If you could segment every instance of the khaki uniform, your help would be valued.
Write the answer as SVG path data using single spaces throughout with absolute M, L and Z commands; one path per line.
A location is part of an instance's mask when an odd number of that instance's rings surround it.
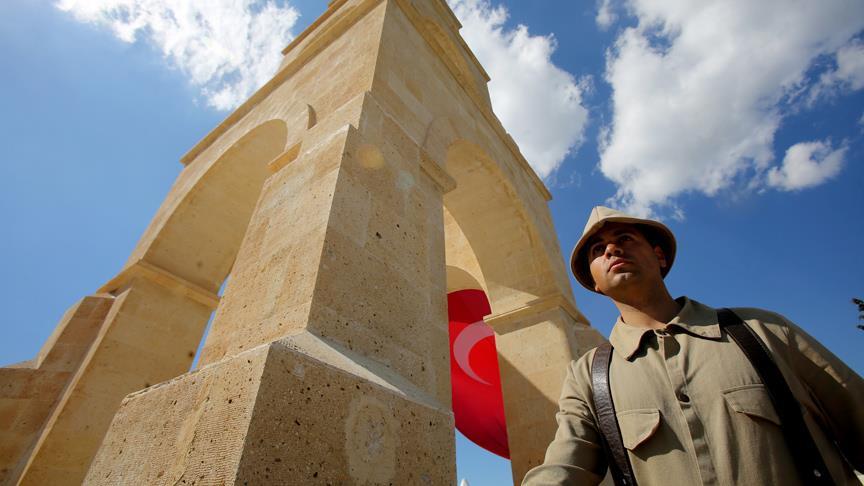
M 639 484 L 686 485 L 714 484 L 791 485 L 800 483 L 790 450 L 781 431 L 782 425 L 760 378 L 736 343 L 721 331 L 715 309 L 682 297 L 682 311 L 662 330 L 641 329 L 623 323 L 619 318 L 609 338 L 614 348 L 611 367 L 611 388 L 624 443 Z M 864 383 L 860 377 L 815 340 L 780 315 L 757 309 L 733 309 L 765 342 L 794 395 L 804 404 L 804 418 L 834 480 L 839 484 L 860 484 L 841 452 L 858 471 L 864 470 Z M 577 484 L 598 484 L 608 469 L 595 418 L 590 373 L 593 350 L 570 364 L 561 395 L 557 435 L 547 450 L 544 464 L 529 471 L 523 485 Z

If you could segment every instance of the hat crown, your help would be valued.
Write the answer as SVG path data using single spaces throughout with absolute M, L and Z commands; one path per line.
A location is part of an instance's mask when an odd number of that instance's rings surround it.
M 617 210 L 603 206 L 595 206 L 591 212 L 583 230 L 583 236 L 593 229 L 595 225 L 606 219 L 613 218 L 618 218 L 637 219 L 633 217 Z

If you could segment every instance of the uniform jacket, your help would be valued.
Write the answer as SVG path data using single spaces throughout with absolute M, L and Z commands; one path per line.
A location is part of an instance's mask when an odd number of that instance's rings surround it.
M 681 312 L 660 331 L 627 326 L 619 317 L 609 339 L 614 347 L 610 375 L 612 393 L 623 440 L 639 485 L 674 485 L 789 485 L 800 484 L 790 451 L 781 430 L 782 425 L 760 377 L 735 342 L 721 330 L 715 309 L 686 298 L 680 298 Z M 778 314 L 758 309 L 733 309 L 764 341 L 797 399 L 804 405 L 802 415 L 836 483 L 859 485 L 851 467 L 864 471 L 864 384 L 862 378 L 801 329 Z M 544 463 L 528 472 L 522 485 L 598 484 L 608 470 L 595 419 L 590 373 L 594 349 L 570 365 L 561 394 L 557 434 L 547 450 Z

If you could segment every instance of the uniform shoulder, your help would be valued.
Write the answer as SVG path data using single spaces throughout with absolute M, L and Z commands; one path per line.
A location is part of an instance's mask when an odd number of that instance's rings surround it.
M 750 307 L 737 307 L 729 309 L 734 312 L 742 319 L 751 325 L 762 326 L 773 329 L 788 329 L 792 324 L 790 320 L 780 313 L 766 309 Z
M 599 347 L 600 346 L 596 346 L 589 349 L 582 354 L 578 359 L 571 361 L 571 366 L 575 372 L 579 370 L 586 370 L 590 375 L 590 370 L 593 359 Z
M 727 308 L 746 321 L 758 321 L 768 323 L 786 324 L 789 321 L 782 315 L 776 312 L 766 309 L 753 307 L 738 307 L 724 306 L 714 307 L 691 298 L 682 297 L 691 310 L 690 312 L 696 315 L 707 317 L 714 314 L 723 308 Z
M 789 320 L 781 314 L 770 310 L 752 307 L 732 307 L 731 310 L 744 320 L 756 320 L 765 323 L 786 324 Z
M 594 346 L 586 351 L 577 359 L 572 362 L 577 363 L 586 362 L 590 363 L 599 346 Z
M 760 308 L 746 307 L 729 308 L 734 312 L 764 339 L 769 339 L 773 336 L 782 342 L 788 344 L 790 337 L 790 333 L 796 327 L 785 316 L 773 311 Z
M 591 366 L 597 347 L 594 347 L 585 352 L 578 359 L 570 361 L 568 375 L 572 377 L 573 383 L 570 385 L 584 393 L 589 392 L 591 380 Z

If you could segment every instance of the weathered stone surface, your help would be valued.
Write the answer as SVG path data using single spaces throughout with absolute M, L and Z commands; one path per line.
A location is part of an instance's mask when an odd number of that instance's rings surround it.
M 124 401 L 86 479 L 85 484 L 315 484 L 451 484 L 455 482 L 452 413 L 433 405 L 429 397 L 394 375 L 376 376 L 373 362 L 313 336 L 307 334 L 257 347 L 163 384 L 129 396 Z
M 20 484 L 80 484 L 118 406 L 125 395 L 176 376 L 188 369 L 210 311 L 207 307 L 145 279 L 134 279 L 126 290 L 115 299 L 92 345 L 47 421 L 45 428 L 34 445 L 20 478 Z
M 546 448 L 553 438 L 556 430 L 555 414 L 558 410 L 558 400 L 568 364 L 602 341 L 603 337 L 594 329 L 574 319 L 572 309 L 568 312 L 566 305 L 562 306 L 559 299 L 544 299 L 509 315 L 493 316 L 486 319 L 496 333 L 496 344 L 498 351 L 508 435 L 511 445 L 514 444 L 514 436 L 520 440 L 517 447 L 511 447 L 511 466 L 515 483 L 519 482 L 530 468 L 542 463 Z
M 456 480 L 453 423 L 452 414 L 410 384 L 392 379 L 389 383 L 347 353 L 342 355 L 353 364 L 335 368 L 295 350 L 282 343 L 272 345 L 256 406 L 237 476 L 237 483 L 260 484 L 454 484 Z M 356 376 L 348 370 L 364 367 L 364 376 Z M 338 361 L 328 356 L 327 362 Z
M 84 482 L 88 484 L 172 484 L 178 483 L 232 484 L 243 445 L 267 355 L 267 347 L 246 352 L 243 356 L 194 372 L 131 395 L 123 401 Z
M 74 305 L 66 312 L 54 332 L 34 359 L 17 367 L 0 368 L 0 485 L 16 481 L 25 466 L 46 422 L 59 402 L 73 375 L 77 371 L 91 346 L 114 300 L 111 296 L 89 296 Z

